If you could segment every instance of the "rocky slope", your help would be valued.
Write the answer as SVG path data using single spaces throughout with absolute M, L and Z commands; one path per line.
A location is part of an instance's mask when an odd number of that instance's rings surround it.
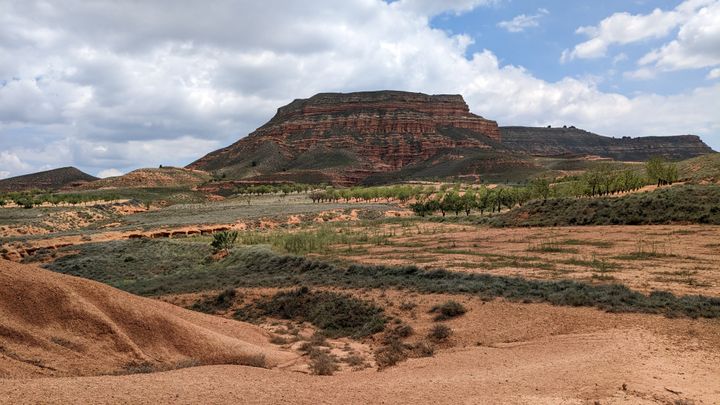
M 310 181 L 320 178 L 334 182 L 357 182 L 375 173 L 392 172 L 448 152 L 462 149 L 487 150 L 500 140 L 500 134 L 496 123 L 471 113 L 461 95 L 431 95 L 393 91 L 342 93 L 322 93 L 307 99 L 299 99 L 277 110 L 277 114 L 266 124 L 231 146 L 211 153 L 187 167 L 223 173 L 230 178 L 256 178 L 300 180 L 305 177 Z
M 66 187 L 77 186 L 92 181 L 97 180 L 97 178 L 81 171 L 74 167 L 66 167 L 24 175 L 0 180 L 0 192 L 20 191 L 32 189 L 55 190 Z
M 530 154 L 536 156 L 556 157 L 586 155 L 600 156 L 625 161 L 644 161 L 654 156 L 662 156 L 674 160 L 686 159 L 714 152 L 698 136 L 692 135 L 639 137 L 635 138 L 626 137 L 616 138 L 603 136 L 572 127 L 568 128 L 508 127 L 501 127 L 502 144 L 509 149 Z

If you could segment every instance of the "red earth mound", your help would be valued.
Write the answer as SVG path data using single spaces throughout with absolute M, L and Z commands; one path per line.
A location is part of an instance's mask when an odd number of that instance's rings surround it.
M 252 325 L 194 312 L 162 302 L 136 296 L 90 280 L 54 273 L 34 266 L 24 265 L 0 259 L 0 374 L 0 378 L 20 378 L 46 376 L 73 376 L 124 373 L 139 371 L 163 370 L 192 365 L 211 364 L 256 364 L 263 360 L 270 367 L 295 359 L 296 355 L 278 349 L 268 342 L 268 333 Z

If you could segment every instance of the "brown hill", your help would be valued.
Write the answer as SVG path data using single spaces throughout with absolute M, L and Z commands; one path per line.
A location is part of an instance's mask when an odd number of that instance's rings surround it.
M 261 178 L 266 180 L 323 181 L 352 183 L 360 181 L 372 174 L 396 171 L 405 167 L 418 164 L 448 152 L 462 149 L 489 150 L 500 138 L 497 123 L 471 113 L 461 95 L 431 95 L 394 91 L 343 93 L 322 93 L 307 99 L 299 99 L 277 110 L 277 114 L 266 124 L 231 146 L 211 153 L 187 167 L 223 173 L 229 178 Z
M 32 266 L 18 264 L 0 259 L 0 374 L 0 378 L 33 377 L 48 375 L 71 376 L 126 372 L 138 367 L 153 368 L 172 368 L 183 365 L 206 364 L 241 364 L 251 362 L 263 354 L 270 366 L 294 358 L 293 354 L 276 349 L 268 343 L 268 334 L 260 329 L 251 325 L 190 311 L 162 302 L 135 296 L 94 281 L 55 273 Z
M 0 180 L 0 191 L 4 192 L 21 191 L 33 189 L 50 190 L 55 190 L 67 187 L 77 186 L 92 181 L 97 180 L 97 178 L 81 171 L 74 167 L 65 167 L 56 169 L 18 176 Z
M 500 127 L 502 138 L 502 144 L 509 149 L 520 152 L 524 152 L 535 156 L 554 157 L 585 155 L 591 155 L 605 157 L 623 161 L 645 161 L 654 156 L 661 156 L 674 160 L 687 159 L 714 152 L 698 136 L 690 135 L 638 137 L 634 138 L 628 137 L 616 138 L 604 136 L 572 127 L 565 128 L 514 127 Z
M 80 188 L 85 189 L 141 188 L 158 187 L 193 187 L 208 181 L 211 177 L 209 173 L 203 171 L 172 167 L 163 167 L 159 168 L 148 168 L 138 169 L 121 176 L 109 177 L 85 184 Z

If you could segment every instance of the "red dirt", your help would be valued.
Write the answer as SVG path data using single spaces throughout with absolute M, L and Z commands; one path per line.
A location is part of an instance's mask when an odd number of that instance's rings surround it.
M 268 343 L 270 334 L 252 325 L 193 312 L 162 302 L 135 296 L 94 281 L 55 273 L 33 266 L 23 265 L 0 259 L 0 378 L 20 378 L 46 376 L 81 375 L 92 375 L 122 372 L 129 364 L 147 364 L 159 368 L 170 368 L 178 364 L 214 364 L 241 363 L 251 356 L 264 355 L 268 363 L 273 366 L 295 359 L 295 354 L 283 351 Z

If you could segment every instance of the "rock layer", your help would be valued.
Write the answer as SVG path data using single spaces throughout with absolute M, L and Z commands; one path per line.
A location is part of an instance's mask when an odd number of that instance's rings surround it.
M 342 167 L 349 177 L 360 178 L 372 173 L 398 170 L 408 165 L 428 159 L 444 150 L 457 148 L 488 149 L 492 143 L 501 140 L 497 123 L 469 112 L 468 106 L 460 95 L 431 95 L 393 91 L 342 93 L 322 93 L 307 99 L 299 99 L 277 110 L 277 114 L 266 124 L 231 146 L 212 153 L 191 164 L 190 168 L 215 171 L 244 172 L 240 177 L 265 174 L 267 168 L 275 163 L 282 172 L 291 169 L 324 169 L 328 167 Z M 296 162 L 304 154 L 313 155 L 309 162 Z M 258 158 L 248 161 L 247 157 L 254 154 Z

